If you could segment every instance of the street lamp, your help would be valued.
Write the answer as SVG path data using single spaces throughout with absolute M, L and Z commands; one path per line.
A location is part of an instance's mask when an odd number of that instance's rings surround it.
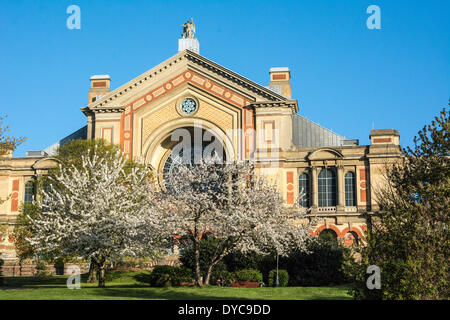
M 276 271 L 276 275 L 275 286 L 278 287 L 279 287 L 279 278 L 278 274 L 279 256 L 277 251 L 277 262 Z

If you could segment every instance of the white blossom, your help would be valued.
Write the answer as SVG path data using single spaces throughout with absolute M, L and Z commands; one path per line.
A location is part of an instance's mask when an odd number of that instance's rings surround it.
M 127 174 L 124 170 L 126 161 L 119 153 L 100 157 L 94 152 L 82 157 L 82 166 L 79 170 L 73 166 L 69 169 L 61 167 L 58 174 L 52 178 L 50 187 L 43 191 L 42 201 L 36 202 L 42 211 L 38 218 L 31 220 L 34 237 L 29 240 L 32 245 L 36 245 L 44 252 L 57 252 L 62 256 L 80 256 L 86 258 L 93 258 L 98 264 L 100 268 L 104 265 L 106 259 L 114 260 L 122 256 L 148 256 L 154 253 L 157 246 L 162 244 L 162 238 L 167 235 L 161 227 L 161 221 L 154 204 L 154 188 L 148 174 L 147 169 L 135 166 Z
M 253 166 L 247 162 L 219 164 L 204 160 L 196 165 L 182 164 L 168 177 L 166 183 L 167 189 L 160 198 L 166 212 L 164 220 L 171 233 L 190 238 L 194 245 L 194 250 L 198 250 L 198 240 L 202 232 L 211 232 L 215 239 L 219 239 L 218 246 L 203 284 L 207 284 L 210 272 L 214 266 L 227 254 L 234 251 L 266 253 L 270 250 L 274 250 L 281 255 L 285 255 L 292 249 L 306 250 L 307 239 L 311 239 L 309 231 L 311 223 L 296 225 L 292 222 L 300 220 L 307 221 L 304 213 L 286 207 L 282 197 L 275 185 L 271 185 L 262 177 L 258 177 L 254 172 Z M 201 286 L 198 264 L 196 260 L 196 268 L 197 284 Z

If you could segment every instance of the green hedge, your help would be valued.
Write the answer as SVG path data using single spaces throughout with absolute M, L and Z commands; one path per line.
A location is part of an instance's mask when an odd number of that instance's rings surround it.
M 237 282 L 262 282 L 263 278 L 262 273 L 255 269 L 245 269 L 237 271 L 234 274 L 236 283 Z
M 289 275 L 287 271 L 285 270 L 278 270 L 278 274 L 279 286 L 282 287 L 286 287 L 288 284 L 289 279 Z M 269 271 L 269 278 L 268 276 L 269 282 L 269 286 L 275 286 L 276 282 L 276 277 L 277 271 L 276 269 Z
M 339 245 L 320 241 L 319 242 L 310 244 L 309 248 L 311 252 L 308 253 L 297 251 L 292 252 L 287 258 L 280 257 L 280 266 L 287 270 L 290 276 L 289 281 L 289 286 L 320 286 L 339 285 L 344 284 L 348 281 L 345 276 L 342 269 L 345 257 L 344 253 L 346 249 Z
M 217 280 L 220 279 L 223 286 L 231 286 L 231 282 L 235 282 L 235 273 L 224 270 L 220 270 L 220 271 L 213 272 L 213 273 L 210 280 L 210 284 L 218 284 Z
M 161 266 L 155 266 L 155 267 L 150 275 L 149 280 L 150 285 L 154 287 L 162 287 L 179 286 L 183 282 L 191 282 L 193 278 L 193 274 L 191 269 L 183 267 Z
M 345 259 L 345 253 L 347 250 L 337 243 L 335 239 L 328 239 L 322 236 L 319 241 L 308 244 L 309 253 L 294 250 L 286 257 L 280 257 L 279 264 L 280 268 L 285 269 L 288 273 L 288 285 L 293 286 L 323 286 L 344 284 L 348 282 L 342 270 L 342 266 Z M 229 279 L 232 276 L 229 273 L 247 269 L 254 269 L 259 271 L 263 277 L 262 281 L 266 284 L 270 283 L 269 275 L 270 271 L 276 268 L 276 253 L 272 253 L 265 255 L 250 253 L 232 252 L 226 256 L 213 270 L 210 280 L 211 285 L 217 284 L 217 279 L 227 277 L 228 283 L 234 282 Z M 205 276 L 208 264 L 217 245 L 217 240 L 210 238 L 200 240 L 200 268 L 203 276 Z M 188 246 L 180 258 L 183 265 L 193 270 L 194 266 L 194 254 L 192 248 Z

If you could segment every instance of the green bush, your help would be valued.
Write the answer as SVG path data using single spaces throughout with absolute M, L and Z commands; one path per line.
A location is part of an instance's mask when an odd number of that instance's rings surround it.
M 286 287 L 288 284 L 289 279 L 289 275 L 287 271 L 285 270 L 278 270 L 278 274 L 279 286 L 282 287 Z M 275 286 L 276 284 L 276 277 L 277 271 L 276 269 L 269 271 L 269 278 L 268 276 L 269 282 L 268 280 L 269 286 Z
M 183 282 L 191 282 L 193 277 L 192 270 L 188 268 L 183 267 L 161 266 L 155 266 L 155 267 L 150 275 L 149 280 L 150 285 L 154 287 L 162 287 L 179 286 Z
M 2 271 L 2 267 L 4 263 L 4 260 L 0 258 L 0 285 L 4 284 L 3 283 Z
M 191 269 L 190 268 L 182 267 L 176 267 L 174 271 L 174 273 L 173 277 L 171 281 L 173 286 L 178 286 L 183 282 L 193 282 L 193 273 Z
M 235 281 L 240 282 L 262 282 L 263 278 L 262 273 L 255 269 L 245 269 L 237 271 L 234 273 L 235 277 Z
M 345 248 L 341 245 L 327 241 L 320 240 L 313 242 L 308 245 L 310 252 L 292 251 L 288 257 L 280 257 L 280 265 L 289 272 L 289 286 L 324 286 L 344 284 L 348 282 L 347 278 L 344 274 L 342 267 L 345 260 L 345 254 L 349 249 Z
M 230 272 L 225 270 L 221 270 L 219 271 L 213 272 L 210 282 L 212 284 L 217 284 L 217 280 L 220 279 L 223 286 L 231 286 L 231 282 L 235 282 L 235 274 L 232 272 Z
M 265 259 L 267 257 L 253 252 L 243 253 L 239 252 L 233 252 L 224 257 L 224 263 L 228 271 L 233 272 L 244 269 L 255 269 L 260 270 L 260 266 Z

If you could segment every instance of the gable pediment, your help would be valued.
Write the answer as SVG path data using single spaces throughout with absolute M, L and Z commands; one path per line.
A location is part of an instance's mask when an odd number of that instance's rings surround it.
M 36 161 L 32 166 L 33 169 L 38 170 L 45 170 L 49 169 L 56 168 L 59 166 L 59 160 L 55 158 L 49 157 L 51 158 L 44 158 Z
M 287 101 L 286 98 L 207 59 L 188 50 L 181 52 L 148 71 L 109 93 L 82 109 L 84 113 L 91 111 L 97 112 L 108 109 L 108 110 L 123 108 L 130 104 L 145 104 L 145 98 L 153 99 L 162 95 L 186 81 L 209 91 L 213 94 L 217 95 L 238 105 L 245 106 L 245 104 L 261 101 L 282 102 Z M 190 73 L 193 77 L 184 77 Z
M 344 156 L 338 151 L 333 149 L 325 148 L 327 149 L 322 149 L 316 150 L 312 152 L 307 156 L 308 160 L 312 161 L 315 160 L 330 160 L 342 158 Z

